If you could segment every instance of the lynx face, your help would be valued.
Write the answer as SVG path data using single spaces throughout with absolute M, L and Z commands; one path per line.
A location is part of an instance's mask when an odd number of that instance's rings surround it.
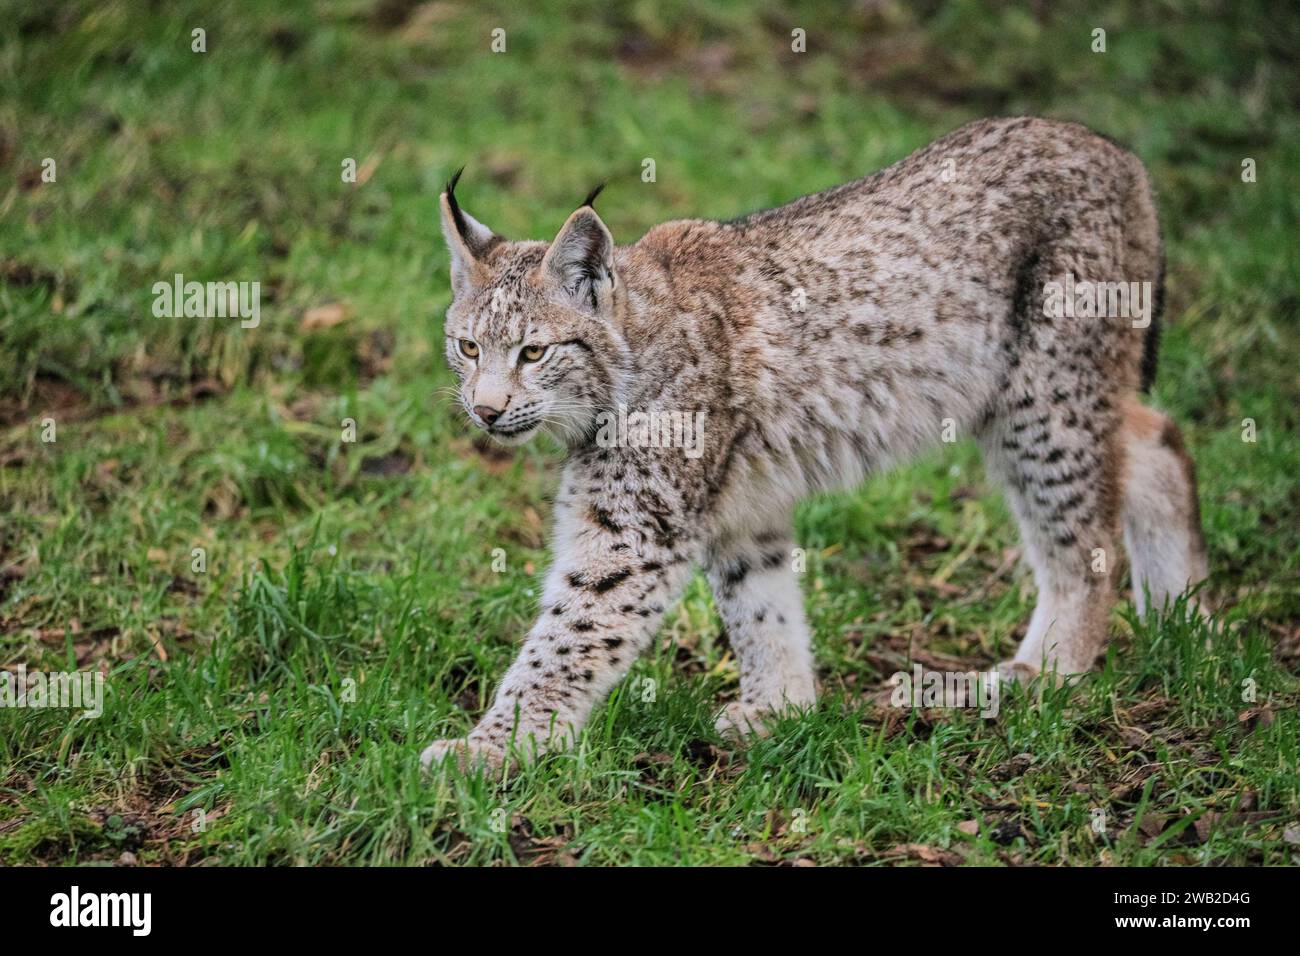
M 571 440 L 587 432 L 608 389 L 592 356 L 601 336 L 589 318 L 527 276 L 512 289 L 492 282 L 468 299 L 456 299 L 446 315 L 445 346 L 447 361 L 460 380 L 459 399 L 471 421 L 495 439 L 511 445 L 524 443 L 545 426 L 560 440 Z
M 575 212 L 552 244 L 504 241 L 460 209 L 454 198 L 454 178 L 442 200 L 443 227 L 450 253 L 453 297 L 445 322 L 445 355 L 459 379 L 459 399 L 471 421 L 501 443 L 520 445 L 544 428 L 566 445 L 581 441 L 592 433 L 597 414 L 613 404 L 619 358 L 627 349 L 614 327 L 616 278 L 613 267 L 613 240 L 589 204 Z

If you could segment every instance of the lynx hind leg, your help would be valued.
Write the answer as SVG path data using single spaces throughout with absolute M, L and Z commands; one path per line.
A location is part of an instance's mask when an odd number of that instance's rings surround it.
M 1018 280 L 1014 313 L 1021 317 L 1010 330 L 1008 367 L 999 385 L 1002 397 L 992 410 L 980 439 L 989 477 L 1002 488 L 1021 532 L 1023 552 L 1037 586 L 1037 601 L 1026 634 L 1013 658 L 1000 669 L 1008 679 L 1019 680 L 1045 669 L 1062 676 L 1089 671 L 1107 641 L 1115 590 L 1112 574 L 1118 552 L 1124 447 L 1120 439 L 1122 394 L 1117 383 L 1136 376 L 1138 356 L 1127 324 L 1047 316 L 1041 308 L 1044 285 L 1064 275 L 1101 276 L 1120 274 L 1106 250 L 1119 246 L 1117 242 L 1084 246 L 1065 244 L 1026 266 Z
M 1191 586 L 1201 583 L 1208 574 L 1206 549 L 1201 527 L 1194 465 L 1185 448 L 1178 428 L 1168 417 L 1133 400 L 1124 408 L 1123 433 L 1126 454 L 1123 501 L 1123 524 L 1125 545 L 1132 568 L 1132 580 L 1135 606 L 1139 614 L 1146 613 L 1148 593 L 1153 607 L 1161 608 Z
M 1013 659 L 999 668 L 1008 679 L 1021 680 L 1046 669 L 1064 676 L 1088 671 L 1106 643 L 1115 590 L 1111 576 L 1118 534 L 1117 451 L 1110 440 L 1089 435 L 1084 427 L 1070 425 L 1071 417 L 1060 408 L 1031 406 L 1009 417 L 985 443 L 987 471 L 1001 484 L 1020 529 L 1024 553 L 1039 592 L 1028 630 Z
M 741 535 L 716 543 L 706 556 L 706 569 L 717 607 L 739 664 L 741 699 L 727 706 L 716 723 L 720 732 L 731 734 L 766 733 L 764 718 L 787 709 L 809 707 L 815 702 L 815 684 L 810 634 L 804 614 L 802 596 L 792 567 L 793 537 L 785 527 L 761 533 Z

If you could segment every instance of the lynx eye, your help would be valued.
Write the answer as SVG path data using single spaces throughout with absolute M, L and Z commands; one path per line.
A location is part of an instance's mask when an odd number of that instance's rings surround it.
M 544 355 L 546 351 L 545 346 L 534 345 L 524 346 L 520 353 L 520 361 L 527 363 L 531 363 L 539 361 Z
M 480 352 L 478 344 L 468 339 L 460 339 L 458 344 L 461 352 L 466 358 L 473 359 L 477 358 Z

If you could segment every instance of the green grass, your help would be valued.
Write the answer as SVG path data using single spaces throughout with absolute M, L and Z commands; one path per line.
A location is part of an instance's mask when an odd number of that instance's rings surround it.
M 1057 4 L 1033 14 L 1004 4 L 750 5 L 544 3 L 527 15 L 511 4 L 355 3 L 16 6 L 0 12 L 0 166 L 0 663 L 107 672 L 105 715 L 80 721 L 66 711 L 0 710 L 0 863 L 529 863 L 966 862 L 978 864 L 1287 864 L 1297 852 L 1282 836 L 1300 807 L 1300 490 L 1300 336 L 1297 327 L 1300 129 L 1299 15 L 1252 3 Z M 1197 464 L 1220 625 L 1118 614 L 1107 664 L 1076 689 L 1012 694 L 991 722 L 960 711 L 898 712 L 872 704 L 887 677 L 915 659 L 984 667 L 1013 648 L 1033 605 L 1010 520 L 967 445 L 798 512 L 823 696 L 819 711 L 742 750 L 713 734 L 712 712 L 736 687 L 736 670 L 703 581 L 695 581 L 650 653 L 596 715 L 577 748 L 497 781 L 420 777 L 416 756 L 431 739 L 465 732 L 486 704 L 534 610 L 559 452 L 535 446 L 509 457 L 474 444 L 458 410 L 436 395 L 451 380 L 437 348 L 449 288 L 436 219 L 437 189 L 453 167 L 468 163 L 461 199 L 474 215 L 510 237 L 549 238 L 592 183 L 610 177 L 601 212 L 621 242 L 670 217 L 733 215 L 866 174 L 977 115 L 1025 112 L 1082 121 L 1133 146 L 1159 187 L 1169 253 L 1170 318 L 1154 400 L 1183 424 Z M 153 318 L 151 286 L 177 272 L 197 280 L 259 280 L 263 323 Z M 304 331 L 304 312 L 339 302 L 340 324 Z M 362 184 L 339 179 L 349 156 L 367 173 Z M 793 28 L 808 30 L 808 54 L 789 53 Z M 192 28 L 207 29 L 208 53 L 190 52 Z M 507 29 L 507 53 L 487 49 L 496 26 Z M 1089 50 L 1095 26 L 1107 29 L 1107 53 Z M 43 158 L 57 160 L 57 182 L 40 182 Z M 1240 181 L 1244 157 L 1256 160 L 1258 182 Z M 343 418 L 357 422 L 357 443 L 340 441 Z M 44 418 L 56 420 L 57 443 L 40 441 Z M 193 548 L 206 549 L 207 571 L 191 571 Z M 655 159 L 656 182 L 641 181 L 643 159 Z

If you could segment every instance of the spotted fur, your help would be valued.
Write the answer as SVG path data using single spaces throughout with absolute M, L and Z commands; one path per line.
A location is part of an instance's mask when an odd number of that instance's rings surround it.
M 1080 279 L 1161 283 L 1163 250 L 1146 170 L 1132 154 L 1079 126 L 1022 118 L 971 123 L 875 175 L 729 222 L 686 220 L 658 225 L 633 245 L 618 248 L 589 201 L 572 214 L 552 243 L 504 241 L 460 209 L 450 188 L 441 201 L 455 297 L 446 319 L 447 359 L 459 377 L 466 414 L 502 441 L 517 443 L 546 428 L 568 447 L 555 515 L 554 554 L 538 617 L 488 710 L 466 740 L 436 742 L 424 758 L 501 761 L 512 742 L 528 753 L 564 745 L 647 645 L 695 568 L 704 567 L 740 666 L 740 697 L 718 719 L 725 729 L 759 729 L 772 712 L 814 704 L 815 684 L 809 632 L 794 568 L 793 507 L 811 493 L 849 487 L 940 442 L 947 432 L 976 438 L 1017 519 L 1040 595 L 1026 635 L 1004 674 L 1087 671 L 1106 642 L 1117 537 L 1126 536 L 1140 598 L 1163 602 L 1206 575 L 1192 468 L 1173 422 L 1137 402 L 1143 372 L 1154 372 L 1154 332 L 1125 318 L 1052 318 L 1042 308 L 1045 286 L 1068 272 Z M 598 440 L 598 414 L 620 407 L 708 413 L 700 457 L 665 448 L 607 447 Z M 545 347 L 542 359 L 523 360 L 529 345 Z

